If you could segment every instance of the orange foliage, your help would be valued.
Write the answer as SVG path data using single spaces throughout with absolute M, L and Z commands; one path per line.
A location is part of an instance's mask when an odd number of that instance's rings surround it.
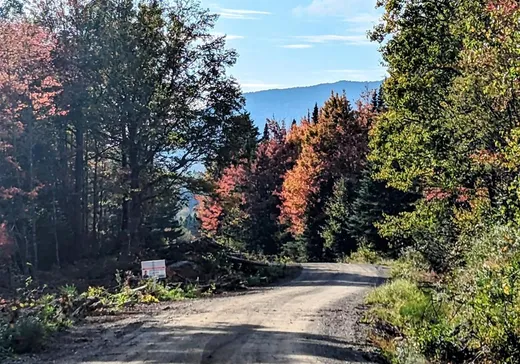
M 23 21 L 9 22 L 5 21 L 0 24 L 0 164 L 3 174 L 0 178 L 9 176 L 8 170 L 14 173 L 22 173 L 11 144 L 21 137 L 29 124 L 53 116 L 66 114 L 64 110 L 60 110 L 56 105 L 55 99 L 61 92 L 62 88 L 53 65 L 53 53 L 56 48 L 56 41 L 52 33 L 40 26 Z M 31 186 L 32 191 L 24 191 L 18 186 L 13 186 L 20 176 L 8 182 L 4 181 L 4 185 L 0 191 L 0 199 L 11 199 L 17 195 L 25 195 L 31 198 L 35 198 L 42 186 L 35 187 Z
M 201 222 L 201 226 L 202 230 L 211 235 L 217 234 L 224 213 L 229 205 L 239 205 L 244 203 L 245 195 L 242 189 L 246 181 L 247 172 L 242 164 L 238 166 L 232 166 L 225 169 L 220 179 L 216 185 L 214 196 L 195 196 L 199 203 L 197 210 L 197 215 Z
M 289 223 L 291 230 L 294 234 L 302 234 L 307 223 L 306 217 L 313 204 L 320 201 L 320 193 L 323 186 L 332 180 L 345 175 L 350 178 L 355 178 L 365 163 L 365 158 L 367 151 L 367 135 L 370 115 L 367 115 L 369 108 L 360 103 L 357 112 L 353 112 L 345 95 L 336 95 L 331 96 L 320 111 L 318 121 L 314 124 L 304 119 L 300 125 L 292 128 L 288 137 L 288 141 L 299 144 L 300 153 L 294 168 L 287 173 L 281 194 L 282 206 L 281 223 Z

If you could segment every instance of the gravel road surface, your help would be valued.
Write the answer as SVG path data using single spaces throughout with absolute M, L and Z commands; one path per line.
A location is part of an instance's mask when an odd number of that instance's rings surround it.
M 385 270 L 378 266 L 316 263 L 304 265 L 299 277 L 282 285 L 242 295 L 184 302 L 166 307 L 158 314 L 132 317 L 101 330 L 90 327 L 79 328 L 70 334 L 69 341 L 75 345 L 63 345 L 62 350 L 35 359 L 40 363 L 129 364 L 167 364 L 172 363 L 197 364 L 227 363 L 232 364 L 255 363 L 372 363 L 374 359 L 373 349 L 366 343 L 366 334 L 357 322 L 361 313 L 359 308 L 366 293 L 384 280 Z

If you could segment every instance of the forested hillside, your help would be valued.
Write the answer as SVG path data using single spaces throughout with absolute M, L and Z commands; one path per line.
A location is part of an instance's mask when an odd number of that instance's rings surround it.
M 369 149 L 369 133 L 378 117 L 386 109 L 381 89 L 366 94 L 365 99 L 359 101 L 355 107 L 351 105 L 346 95 L 332 94 L 322 108 L 315 107 L 310 119 L 304 117 L 300 123 L 293 122 L 290 126 L 272 120 L 266 125 L 254 156 L 249 159 L 238 160 L 218 175 L 208 175 L 209 181 L 215 183 L 214 193 L 199 197 L 200 205 L 197 211 L 205 233 L 227 245 L 257 253 L 271 255 L 282 255 L 298 261 L 318 261 L 342 258 L 356 250 L 359 243 L 372 244 L 382 251 L 389 251 L 389 240 L 379 237 L 374 224 L 382 220 L 385 214 L 396 214 L 409 208 L 409 203 L 415 200 L 415 195 L 390 188 L 372 178 L 372 164 L 367 160 Z
M 340 82 L 322 84 L 304 87 L 299 87 L 251 92 L 245 93 L 246 107 L 257 127 L 262 129 L 266 123 L 266 119 L 275 119 L 280 121 L 285 120 L 288 124 L 294 120 L 299 121 L 303 115 L 312 110 L 315 105 L 322 105 L 329 97 L 332 91 L 339 93 L 345 92 L 350 102 L 355 103 L 363 93 L 380 88 L 381 81 L 368 82 L 338 81 Z

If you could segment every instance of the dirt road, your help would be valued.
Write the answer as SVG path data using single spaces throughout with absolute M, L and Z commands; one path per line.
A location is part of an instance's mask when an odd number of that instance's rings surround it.
M 384 270 L 376 266 L 333 264 L 306 264 L 299 277 L 280 286 L 238 296 L 195 301 L 169 309 L 136 325 L 132 330 L 125 329 L 121 332 L 104 332 L 103 346 L 93 340 L 87 348 L 53 361 L 59 363 L 115 364 L 131 363 L 135 364 L 146 363 L 160 364 L 173 363 L 199 364 L 226 363 L 232 364 L 253 363 L 370 363 L 357 322 L 359 315 L 355 310 L 368 290 L 382 281 Z

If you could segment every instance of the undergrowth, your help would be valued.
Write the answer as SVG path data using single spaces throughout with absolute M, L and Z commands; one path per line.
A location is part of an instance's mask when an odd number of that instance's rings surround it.
M 159 282 L 151 279 L 132 281 L 133 277 L 117 272 L 116 277 L 117 287 L 111 290 L 103 287 L 89 287 L 84 293 L 79 293 L 75 285 L 66 285 L 62 287 L 55 293 L 47 293 L 47 287 L 33 288 L 33 283 L 29 278 L 24 289 L 18 290 L 18 300 L 9 302 L 5 301 L 0 302 L 2 316 L 0 316 L 0 360 L 13 354 L 35 353 L 41 351 L 54 333 L 72 326 L 75 322 L 88 315 L 99 315 L 116 314 L 127 308 L 140 304 L 154 304 L 162 302 L 169 302 L 208 296 L 217 292 L 217 283 L 210 283 L 203 286 L 196 283 L 175 283 Z M 253 273 L 248 275 L 230 269 L 229 273 L 236 276 L 239 283 L 245 286 L 259 286 L 269 284 L 287 275 L 287 267 L 283 264 L 272 264 L 258 269 Z
M 419 254 L 410 251 L 393 264 L 391 281 L 367 295 L 366 302 L 371 306 L 365 319 L 373 325 L 373 340 L 383 351 L 388 360 L 394 363 L 418 363 L 427 361 L 433 363 L 502 363 L 507 364 L 520 363 L 520 233 L 513 228 L 499 227 L 491 231 L 469 239 L 463 261 L 459 266 L 440 276 L 430 273 Z
M 385 257 L 381 252 L 377 251 L 373 245 L 369 243 L 365 242 L 361 242 L 357 248 L 357 250 L 351 253 L 351 254 L 340 259 L 339 262 L 353 264 L 372 264 L 389 265 L 391 264 L 391 260 Z

